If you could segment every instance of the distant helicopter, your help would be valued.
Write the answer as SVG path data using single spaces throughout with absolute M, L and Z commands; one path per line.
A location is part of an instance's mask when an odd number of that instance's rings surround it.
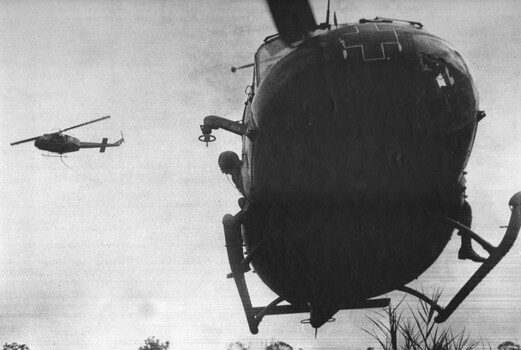
M 11 146 L 27 142 L 34 141 L 34 145 L 39 149 L 48 151 L 53 153 L 57 153 L 61 155 L 65 153 L 75 152 L 83 148 L 99 148 L 101 153 L 105 152 L 106 147 L 119 147 L 124 141 L 123 134 L 121 139 L 114 143 L 108 143 L 108 138 L 103 138 L 101 143 L 89 142 L 82 142 L 77 138 L 62 133 L 66 131 L 110 118 L 110 116 L 104 116 L 104 117 L 67 128 L 60 131 L 15 142 L 11 143 Z
M 473 145 L 478 123 L 486 114 L 478 109 L 477 91 L 466 64 L 460 54 L 447 42 L 423 30 L 422 23 L 376 17 L 347 24 L 329 23 L 329 3 L 325 23 L 317 24 L 308 1 L 267 0 L 279 34 L 267 37 L 254 55 L 253 71 L 253 81 L 249 88 L 242 121 L 236 122 L 212 115 L 204 118 L 200 140 L 207 143 L 216 140 L 211 130 L 224 129 L 242 137 L 242 157 L 228 150 L 219 156 L 219 166 L 224 173 L 229 174 L 242 196 L 239 200 L 240 211 L 235 215 L 226 214 L 223 219 L 226 247 L 233 277 L 237 286 L 251 333 L 258 334 L 258 326 L 265 315 L 309 313 L 309 319 L 303 320 L 316 329 L 332 319 L 339 310 L 387 306 L 389 298 L 374 298 L 395 290 L 407 292 L 429 303 L 437 313 L 436 322 L 444 322 L 512 247 L 521 226 L 521 191 L 508 202 L 513 213 L 500 246 L 494 247 L 470 229 L 472 214 L 465 193 L 465 170 Z M 445 307 L 406 285 L 428 269 L 441 254 L 455 230 L 463 237 L 459 258 L 478 262 L 481 266 Z M 278 297 L 266 306 L 253 308 L 245 280 L 250 264 L 261 279 Z M 490 255 L 485 259 L 472 250 L 471 241 L 479 243 Z

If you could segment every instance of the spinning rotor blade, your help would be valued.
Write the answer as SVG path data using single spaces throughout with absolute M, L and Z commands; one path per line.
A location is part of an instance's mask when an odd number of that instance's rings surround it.
M 105 116 L 91 121 L 76 125 L 62 130 L 59 132 L 62 132 L 76 128 L 83 126 L 106 119 L 110 118 L 110 116 Z
M 291 43 L 302 39 L 306 33 L 316 29 L 317 25 L 313 12 L 308 1 L 309 0 L 267 0 L 272 16 L 278 31 L 283 40 L 287 43 Z
M 33 141 L 37 139 L 42 136 L 39 136 L 35 137 L 19 141 L 15 142 L 14 142 L 10 144 L 11 146 L 16 145 L 27 142 Z

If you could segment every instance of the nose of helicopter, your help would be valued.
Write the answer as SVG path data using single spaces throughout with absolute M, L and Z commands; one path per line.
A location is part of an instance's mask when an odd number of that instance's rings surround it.
M 414 120 L 417 110 L 417 96 L 413 69 L 405 65 L 397 64 L 391 69 L 383 69 L 373 65 L 371 70 L 363 66 L 349 66 L 340 58 L 332 59 L 317 47 L 293 53 L 271 71 L 259 86 L 254 99 L 252 109 L 259 132 L 256 139 L 255 150 L 257 160 L 269 159 L 269 163 L 256 167 L 256 187 L 263 186 L 259 193 L 277 193 L 284 196 L 305 195 L 322 197 L 354 194 L 361 191 L 377 193 L 407 190 L 410 186 L 406 178 L 408 167 L 413 166 L 411 151 L 417 148 L 418 139 L 414 135 L 418 133 Z
M 346 61 L 341 54 L 328 51 L 320 44 L 311 42 L 289 54 L 272 68 L 259 85 L 252 104 L 253 115 L 259 131 L 255 142 L 256 161 L 269 159 L 269 163 L 255 167 L 258 193 L 270 193 L 285 196 L 304 195 L 324 197 L 363 194 L 364 198 L 379 198 L 383 196 L 392 200 L 417 193 L 435 192 L 457 178 L 465 161 L 476 125 L 469 122 L 476 112 L 474 92 L 461 82 L 466 76 L 455 76 L 460 90 L 448 95 L 446 86 L 439 86 L 437 78 L 417 56 L 411 54 L 398 59 L 370 62 Z M 444 72 L 438 74 L 448 79 L 448 68 Z M 459 127 L 463 123 L 467 123 L 468 127 Z M 458 122 L 459 130 L 453 130 Z
M 385 293 L 411 281 L 427 268 L 441 252 L 451 232 L 438 220 L 462 196 L 456 186 L 461 175 L 475 134 L 475 119 L 476 103 L 468 76 L 454 67 L 437 62 L 423 62 L 419 53 L 413 52 L 395 59 L 365 62 L 347 59 L 333 42 L 330 46 L 311 40 L 291 52 L 272 67 L 257 87 L 252 104 L 253 123 L 247 127 L 255 128 L 250 165 L 253 186 L 250 213 L 254 210 L 261 218 L 248 226 L 252 238 L 283 234 L 287 246 L 279 247 L 274 244 L 265 250 L 279 252 L 281 259 L 271 266 L 260 257 L 252 262 L 262 280 L 291 303 L 311 306 L 310 322 L 315 329 L 328 321 L 345 303 L 357 302 Z M 292 271 L 290 275 L 277 275 L 278 268 L 272 266 L 283 266 Z

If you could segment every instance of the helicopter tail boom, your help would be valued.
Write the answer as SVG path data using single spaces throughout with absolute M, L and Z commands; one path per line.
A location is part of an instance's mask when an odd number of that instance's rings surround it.
M 91 142 L 80 142 L 79 147 L 80 148 L 100 148 L 100 153 L 104 153 L 106 148 L 109 147 L 117 147 L 121 145 L 124 141 L 124 139 L 123 134 L 121 139 L 113 143 L 108 143 L 108 138 L 103 138 L 101 143 Z

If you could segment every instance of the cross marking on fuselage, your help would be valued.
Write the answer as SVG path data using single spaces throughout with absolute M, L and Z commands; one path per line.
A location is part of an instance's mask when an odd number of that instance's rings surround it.
M 348 50 L 356 50 L 360 47 L 363 61 L 370 61 L 390 59 L 390 58 L 386 53 L 386 45 L 389 49 L 394 46 L 400 51 L 402 50 L 396 31 L 393 29 L 380 29 L 376 23 L 372 25 L 354 26 L 349 28 L 355 31 L 343 34 L 339 40 L 340 40 L 343 50 L 344 60 L 351 56 L 348 52 Z

